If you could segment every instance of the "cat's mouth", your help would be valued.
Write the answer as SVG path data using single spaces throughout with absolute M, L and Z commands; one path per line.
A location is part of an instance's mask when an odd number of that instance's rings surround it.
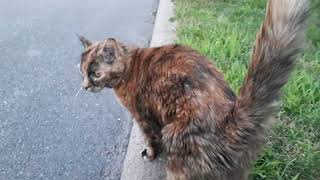
M 87 90 L 87 91 L 92 92 L 100 92 L 103 88 L 96 86 L 92 86 L 94 87 L 89 87 Z
M 112 87 L 111 85 L 107 83 L 105 86 L 105 87 L 109 88 L 113 88 Z
M 92 86 L 88 88 L 87 87 L 86 91 L 91 92 L 100 92 L 104 87 L 96 86 Z M 108 84 L 108 83 L 104 86 L 108 88 L 112 88 L 111 84 Z

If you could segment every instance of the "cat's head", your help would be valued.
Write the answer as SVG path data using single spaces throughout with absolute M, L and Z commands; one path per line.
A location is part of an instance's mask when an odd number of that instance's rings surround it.
M 118 41 L 112 38 L 109 38 L 103 41 L 99 42 L 93 43 L 87 39 L 80 35 L 79 38 L 85 48 L 85 50 L 81 56 L 80 71 L 83 77 L 83 81 L 82 85 L 85 90 L 92 92 L 97 92 L 101 90 L 105 87 L 111 88 L 117 86 L 120 82 L 126 69 L 128 58 L 128 49 Z

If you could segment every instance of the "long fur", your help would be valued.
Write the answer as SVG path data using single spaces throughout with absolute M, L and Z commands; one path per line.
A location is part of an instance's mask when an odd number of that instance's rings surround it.
M 296 58 L 302 47 L 304 39 L 304 31 L 306 27 L 306 20 L 309 14 L 308 5 L 308 0 L 269 0 L 266 17 L 260 31 L 257 35 L 252 57 L 252 62 L 250 67 L 244 84 L 241 89 L 236 108 L 237 113 L 246 112 L 249 119 L 254 123 L 263 123 L 269 119 L 268 117 L 274 112 L 277 107 L 276 101 L 279 100 L 280 94 L 280 89 L 288 80 L 289 75 L 295 63 Z
M 266 141 L 267 130 L 270 129 L 272 116 L 277 110 L 281 87 L 287 82 L 303 43 L 307 17 L 309 12 L 308 5 L 308 0 L 269 0 L 265 19 L 257 36 L 252 56 L 252 61 L 245 80 L 237 98 L 225 81 L 222 74 L 212 65 L 208 59 L 190 48 L 179 45 L 169 45 L 156 48 L 142 48 L 128 47 L 114 39 L 108 39 L 99 43 L 92 43 L 84 38 L 80 38 L 87 50 L 82 55 L 81 68 L 84 78 L 84 88 L 91 91 L 98 91 L 105 87 L 112 87 L 121 101 L 133 115 L 145 136 L 148 149 L 142 152 L 142 156 L 151 160 L 164 150 L 167 156 L 167 180 L 243 180 L 247 178 L 252 161 L 256 159 Z

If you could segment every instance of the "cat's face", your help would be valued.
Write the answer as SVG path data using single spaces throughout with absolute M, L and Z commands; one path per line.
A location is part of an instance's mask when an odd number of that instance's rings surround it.
M 85 90 L 92 92 L 98 92 L 105 87 L 111 88 L 115 86 L 120 83 L 122 77 L 126 67 L 126 59 L 125 50 L 124 46 L 120 45 L 115 39 L 110 38 L 104 41 L 96 43 L 92 43 L 88 40 L 81 36 L 80 35 L 80 40 L 84 46 L 85 50 L 82 54 L 81 58 L 80 71 L 83 77 L 83 81 L 82 85 Z

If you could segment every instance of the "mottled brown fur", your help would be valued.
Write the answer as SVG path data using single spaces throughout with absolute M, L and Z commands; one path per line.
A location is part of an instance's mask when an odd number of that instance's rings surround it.
M 84 38 L 80 38 L 87 50 L 82 54 L 81 69 L 84 79 L 83 87 L 89 91 L 99 91 L 105 87 L 113 88 L 121 102 L 125 105 L 135 118 L 145 136 L 148 149 L 141 154 L 145 157 L 152 160 L 163 151 L 167 154 L 167 178 L 171 180 L 237 180 L 246 179 L 251 162 L 258 156 L 266 139 L 266 132 L 270 127 L 270 120 L 277 109 L 276 102 L 280 96 L 280 89 L 287 81 L 297 55 L 301 48 L 308 10 L 307 0 L 269 0 L 269 4 L 266 18 L 257 37 L 252 57 L 252 63 L 249 69 L 246 79 L 237 98 L 225 81 L 222 74 L 212 65 L 208 59 L 189 47 L 178 45 L 169 45 L 153 48 L 146 48 L 128 47 L 114 39 L 110 38 L 98 43 L 92 43 Z

